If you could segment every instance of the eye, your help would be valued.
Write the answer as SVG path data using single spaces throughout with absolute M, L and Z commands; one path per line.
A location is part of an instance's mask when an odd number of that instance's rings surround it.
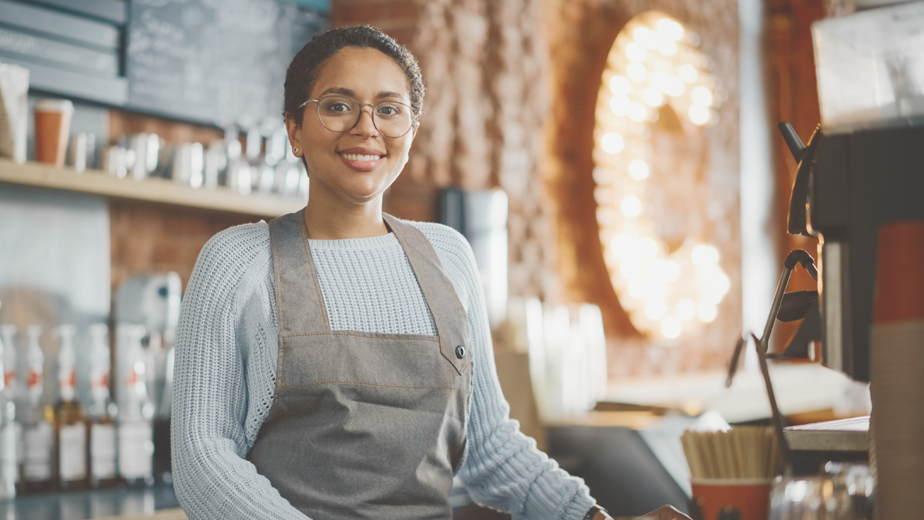
M 353 109 L 352 103 L 341 98 L 334 98 L 332 99 L 324 99 L 321 103 L 321 110 L 326 113 L 337 115 L 342 115 L 351 113 Z
M 376 106 L 376 115 L 386 118 L 394 118 L 400 116 L 404 112 L 404 108 L 400 104 L 384 103 Z

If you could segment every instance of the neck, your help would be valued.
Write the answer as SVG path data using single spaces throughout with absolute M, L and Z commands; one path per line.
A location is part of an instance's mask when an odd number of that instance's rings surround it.
M 378 196 L 370 201 L 358 204 L 345 204 L 327 197 L 314 197 L 309 193 L 309 202 L 305 209 L 304 217 L 309 239 L 325 240 L 367 238 L 385 235 L 389 232 L 382 218 L 382 197 Z

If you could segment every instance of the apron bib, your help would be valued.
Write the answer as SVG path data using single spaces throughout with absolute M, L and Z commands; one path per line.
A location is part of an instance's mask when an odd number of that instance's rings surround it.
M 303 211 L 276 218 L 269 223 L 274 270 L 279 339 L 275 394 L 272 406 L 247 457 L 286 500 L 314 520 L 355 519 L 398 520 L 449 519 L 453 515 L 449 499 L 453 474 L 460 464 L 466 441 L 466 426 L 472 389 L 472 344 L 466 314 L 429 241 L 419 230 L 387 214 L 383 217 L 405 251 L 436 324 L 438 336 L 332 330 L 309 247 Z

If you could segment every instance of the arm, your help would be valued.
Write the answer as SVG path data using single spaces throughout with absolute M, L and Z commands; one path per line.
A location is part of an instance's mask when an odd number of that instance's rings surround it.
M 247 362 L 242 350 L 246 328 L 241 325 L 243 309 L 248 304 L 246 294 L 241 294 L 254 259 L 245 257 L 253 248 L 237 247 L 236 233 L 240 234 L 240 227 L 216 235 L 202 250 L 184 296 L 176 346 L 175 385 L 172 408 L 172 441 L 175 488 L 179 500 L 191 520 L 210 518 L 237 519 L 267 518 L 280 519 L 303 519 L 307 518 L 288 503 L 245 457 L 249 448 L 244 425 L 248 405 Z
M 581 480 L 570 476 L 536 447 L 535 441 L 520 432 L 518 422 L 509 418 L 509 406 L 504 398 L 497 378 L 492 344 L 483 294 L 472 252 L 464 237 L 450 229 L 432 224 L 422 229 L 432 243 L 466 310 L 474 344 L 474 379 L 471 414 L 467 427 L 468 436 L 467 453 L 458 475 L 476 502 L 511 513 L 514 519 L 554 519 L 583 520 L 594 501 Z

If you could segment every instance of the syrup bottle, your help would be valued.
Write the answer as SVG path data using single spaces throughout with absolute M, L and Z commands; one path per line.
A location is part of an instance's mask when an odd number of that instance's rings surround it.
M 141 488 L 154 484 L 153 467 L 153 423 L 154 407 L 148 396 L 145 380 L 145 355 L 142 345 L 146 332 L 144 325 L 119 324 L 117 328 L 119 380 L 117 389 L 118 407 L 119 412 L 117 434 L 119 476 L 128 487 Z
M 118 407 L 111 401 L 109 385 L 110 367 L 110 350 L 107 337 L 108 333 L 108 326 L 104 324 L 94 324 L 89 327 L 91 338 L 89 383 L 90 389 L 90 400 L 86 408 L 88 420 L 88 430 L 89 474 L 91 487 L 104 488 L 114 487 L 117 483 L 116 456 L 116 428 L 114 420 Z
M 26 356 L 27 366 L 26 387 L 22 417 L 23 436 L 22 485 L 24 493 L 39 493 L 53 490 L 52 468 L 54 437 L 53 421 L 54 417 L 53 410 L 42 403 L 44 379 L 43 375 L 44 357 L 39 341 L 42 331 L 41 325 L 28 326 L 27 333 L 29 341 Z
M 84 489 L 86 485 L 87 471 L 86 441 L 87 430 L 82 407 L 76 398 L 76 357 L 73 345 L 73 337 L 75 330 L 72 325 L 62 325 L 53 331 L 61 340 L 58 356 L 58 377 L 59 399 L 54 410 L 55 440 L 55 471 L 59 490 L 71 490 Z

